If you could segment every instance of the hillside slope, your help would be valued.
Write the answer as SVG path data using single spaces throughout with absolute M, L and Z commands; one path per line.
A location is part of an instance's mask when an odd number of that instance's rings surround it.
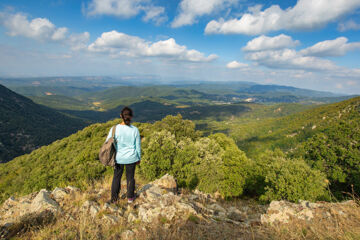
M 0 86 L 0 162 L 6 162 L 17 156 L 28 153 L 37 148 L 67 136 L 84 127 L 88 124 L 82 120 L 70 117 L 44 106 L 36 104 L 33 101 L 14 92 L 1 85 Z
M 298 144 L 305 141 L 319 132 L 323 132 L 327 129 L 333 129 L 343 122 L 360 121 L 360 97 L 356 97 L 351 99 L 336 103 L 324 105 L 301 112 L 282 117 L 272 118 L 264 118 L 260 116 L 244 123 L 244 119 L 234 119 L 231 121 L 226 121 L 217 123 L 213 123 L 214 130 L 218 130 L 227 131 L 235 140 L 240 149 L 244 151 L 250 156 L 254 156 L 262 152 L 266 149 L 273 149 L 277 147 L 285 151 L 290 151 L 295 148 Z

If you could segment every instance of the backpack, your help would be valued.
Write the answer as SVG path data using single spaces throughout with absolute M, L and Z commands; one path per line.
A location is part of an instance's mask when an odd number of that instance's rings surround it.
M 115 159 L 116 153 L 115 142 L 115 138 L 116 124 L 113 128 L 112 135 L 112 137 L 102 145 L 102 146 L 99 153 L 99 159 L 101 163 L 105 166 L 115 166 Z

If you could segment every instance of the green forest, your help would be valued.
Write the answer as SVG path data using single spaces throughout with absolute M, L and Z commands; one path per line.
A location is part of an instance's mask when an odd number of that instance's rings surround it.
M 272 106 L 272 110 L 258 107 L 256 111 L 247 113 L 243 116 L 221 121 L 208 121 L 205 129 L 199 130 L 194 121 L 188 120 L 180 114 L 166 116 L 162 119 L 153 123 L 134 123 L 139 129 L 142 136 L 142 161 L 136 173 L 148 180 L 153 180 L 168 172 L 176 177 L 181 187 L 192 189 L 196 188 L 209 193 L 218 193 L 225 198 L 251 197 L 263 202 L 281 199 L 296 201 L 300 199 L 307 200 L 331 200 L 347 198 L 346 192 L 360 192 L 360 120 L 360 96 L 343 102 L 313 107 L 306 107 L 300 112 L 293 110 L 294 106 L 279 111 L 280 106 Z M 72 184 L 81 188 L 113 172 L 112 168 L 102 166 L 98 159 L 98 152 L 112 126 L 120 122 L 120 118 L 111 121 L 91 125 L 72 135 L 1 165 L 0 172 L 0 202 L 12 195 L 22 195 L 44 188 L 51 189 Z M 280 112 L 289 110 L 290 116 Z M 277 109 L 277 114 L 271 114 Z

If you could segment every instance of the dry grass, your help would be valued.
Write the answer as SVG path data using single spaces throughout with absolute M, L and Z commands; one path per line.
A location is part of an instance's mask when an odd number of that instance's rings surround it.
M 266 237 L 270 236 L 273 239 L 292 239 L 296 240 L 311 239 L 337 239 L 341 240 L 360 239 L 360 209 L 359 200 L 358 197 L 353 205 L 342 205 L 332 209 L 330 204 L 321 211 L 317 212 L 315 210 L 315 218 L 310 222 L 298 220 L 294 220 L 287 224 L 276 224 L 272 226 L 268 225 L 261 228 L 259 233 Z M 341 210 L 344 214 L 339 214 L 339 210 Z
M 86 189 L 85 193 L 77 193 L 68 195 L 61 206 L 66 214 L 57 216 L 56 220 L 43 227 L 36 226 L 32 226 L 13 239 L 76 239 L 80 240 L 87 239 L 121 239 L 121 234 L 128 229 L 135 231 L 135 239 L 173 240 L 228 239 L 285 239 L 289 240 L 320 239 L 338 239 L 343 240 L 360 239 L 360 205 L 356 204 L 338 207 L 337 210 L 341 209 L 346 215 L 340 214 L 329 207 L 324 210 L 329 212 L 332 216 L 328 217 L 319 211 L 315 213 L 315 218 L 310 222 L 298 220 L 293 220 L 287 224 L 241 226 L 230 223 L 193 216 L 189 216 L 186 220 L 168 221 L 160 218 L 155 222 L 149 225 L 137 222 L 133 223 L 127 223 L 126 219 L 122 219 L 116 224 L 108 224 L 102 220 L 102 216 L 108 212 L 101 210 L 94 219 L 88 214 L 83 214 L 79 209 L 86 200 L 92 200 L 97 202 L 102 205 L 109 199 L 112 178 L 109 176 L 100 181 L 92 184 Z M 219 200 L 218 202 L 227 207 L 234 206 L 238 208 L 247 207 L 257 211 L 264 211 L 263 207 L 259 206 L 253 200 L 236 200 L 230 201 Z M 126 209 L 126 200 L 118 202 L 118 207 Z M 142 179 L 137 179 L 137 184 L 142 185 L 147 182 Z M 100 189 L 104 189 L 100 196 L 94 193 Z M 359 199 L 354 196 L 354 202 L 359 203 Z

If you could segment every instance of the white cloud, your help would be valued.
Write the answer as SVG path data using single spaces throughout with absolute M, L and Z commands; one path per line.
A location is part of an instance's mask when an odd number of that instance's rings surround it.
M 17 36 L 21 36 L 33 39 L 44 42 L 56 42 L 64 44 L 69 46 L 73 50 L 79 50 L 86 47 L 87 43 L 89 39 L 89 33 L 85 32 L 80 34 L 71 34 L 69 35 L 67 27 L 63 27 L 57 28 L 52 22 L 45 18 L 35 18 L 31 20 L 28 20 L 28 17 L 22 13 L 17 13 L 13 14 L 1 12 L 0 15 L 0 22 L 7 30 L 7 34 L 14 37 Z
M 299 44 L 298 40 L 294 41 L 291 37 L 283 34 L 273 37 L 268 37 L 263 35 L 259 37 L 255 38 L 247 43 L 247 45 L 241 50 L 248 51 L 254 51 L 271 50 L 287 48 L 291 48 L 294 47 Z
M 138 14 L 142 8 L 141 4 L 146 1 L 140 0 L 91 0 L 93 1 L 89 3 L 88 8 L 88 15 L 112 15 L 125 18 L 129 18 L 134 16 Z
M 166 40 L 155 42 L 154 43 L 148 42 L 141 38 L 134 36 L 128 35 L 120 32 L 114 31 L 103 33 L 95 42 L 89 45 L 88 50 L 94 52 L 107 53 L 113 57 L 125 56 L 138 57 L 161 57 L 168 58 L 173 60 L 177 60 L 193 62 L 207 62 L 215 60 L 217 57 L 216 55 L 212 54 L 206 57 L 204 54 L 196 50 L 188 50 L 186 46 L 178 45 L 174 39 L 170 38 Z
M 167 19 L 164 7 L 156 6 L 152 5 L 151 0 L 92 0 L 88 5 L 87 9 L 85 10 L 89 16 L 105 15 L 109 15 L 118 17 L 123 18 L 130 18 L 135 16 L 143 12 L 144 14 L 143 18 L 142 18 L 144 22 L 152 21 L 156 24 L 160 24 L 166 21 Z
M 289 36 L 282 34 L 274 37 L 260 36 L 249 41 L 246 46 L 241 49 L 246 52 L 245 59 L 252 61 L 257 65 L 265 66 L 270 68 L 287 69 L 298 69 L 314 71 L 321 71 L 338 69 L 339 68 L 331 61 L 317 57 L 319 55 L 330 55 L 331 51 L 337 46 L 337 49 L 339 44 L 322 44 L 328 41 L 321 42 L 310 48 L 299 51 L 290 48 L 294 47 L 300 43 L 299 41 L 295 41 Z M 317 46 L 324 46 L 322 45 L 333 46 L 328 48 L 320 48 Z M 347 38 L 342 44 L 346 44 Z M 345 40 L 341 38 L 340 38 L 341 42 Z
M 56 29 L 52 35 L 51 39 L 55 41 L 60 41 L 65 39 L 68 32 L 68 29 L 64 27 Z
M 358 42 L 348 43 L 348 39 L 345 37 L 340 37 L 333 40 L 328 40 L 320 42 L 308 48 L 304 49 L 300 51 L 301 54 L 307 56 L 316 56 L 320 57 L 337 56 L 341 56 L 345 55 L 348 51 L 351 51 L 356 49 L 360 49 L 360 42 Z
M 350 30 L 360 30 L 360 24 L 355 22 L 356 21 L 350 20 L 349 21 L 343 22 L 338 24 L 338 29 L 341 33 L 342 32 Z
M 191 25 L 196 22 L 197 17 L 210 14 L 216 11 L 224 9 L 238 2 L 238 0 L 182 0 L 179 5 L 179 14 L 175 18 L 171 25 L 173 28 L 180 27 L 186 25 Z
M 247 68 L 248 66 L 248 64 L 242 63 L 235 61 L 231 61 L 233 62 L 230 62 L 225 66 L 230 69 Z
M 162 23 L 167 21 L 167 17 L 165 14 L 165 8 L 163 7 L 151 6 L 147 6 L 143 8 L 145 14 L 142 19 L 146 22 L 153 21 L 156 25 L 160 25 Z
M 318 70 L 332 70 L 338 67 L 331 61 L 315 57 L 307 56 L 303 56 L 294 50 L 292 49 L 283 49 L 281 50 L 271 50 L 255 52 L 251 52 L 246 55 L 246 59 L 256 62 L 257 64 L 265 66 L 271 68 L 293 69 Z
M 210 34 L 239 34 L 254 35 L 266 33 L 271 31 L 286 30 L 310 30 L 322 27 L 328 23 L 336 20 L 340 17 L 350 13 L 360 7 L 360 0 L 298 0 L 297 4 L 294 7 L 283 10 L 277 5 L 273 5 L 263 11 L 254 11 L 245 14 L 239 19 L 231 19 L 226 21 L 223 19 L 210 21 L 205 28 L 205 33 Z
M 45 18 L 36 18 L 30 21 L 29 21 L 25 15 L 20 13 L 15 14 L 3 14 L 2 23 L 8 30 L 7 34 L 11 36 L 23 36 L 39 40 L 46 40 L 57 39 L 62 37 L 63 33 L 68 30 L 65 28 L 56 29 L 55 25 Z

